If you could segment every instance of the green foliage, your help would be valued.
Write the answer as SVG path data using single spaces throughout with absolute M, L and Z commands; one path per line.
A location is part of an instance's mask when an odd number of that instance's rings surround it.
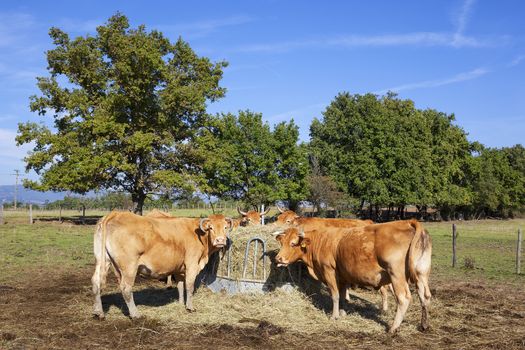
M 276 125 L 273 132 L 268 124 L 262 121 L 262 115 L 248 111 L 240 111 L 238 116 L 231 114 L 215 116 L 195 141 L 195 146 L 201 158 L 202 166 L 195 171 L 200 175 L 199 186 L 200 190 L 209 196 L 214 196 L 242 200 L 251 205 L 268 204 L 277 200 L 299 201 L 305 197 L 306 193 L 305 179 L 308 169 L 306 150 L 304 146 L 297 145 L 298 139 L 298 128 L 293 121 Z
M 462 129 L 451 124 L 455 117 L 431 110 L 423 111 L 416 109 L 412 101 L 398 99 L 395 94 L 390 93 L 382 97 L 371 94 L 361 95 L 352 95 L 343 92 L 334 99 L 323 114 L 323 120 L 314 119 L 311 128 L 311 151 L 319 160 L 321 166 L 347 194 L 371 205 L 394 206 L 404 206 L 410 203 L 424 206 L 446 204 L 467 204 L 470 198 L 464 181 L 464 170 L 470 156 L 469 144 Z
M 113 189 L 130 193 L 138 211 L 142 211 L 142 205 L 147 195 L 173 188 L 187 187 L 189 183 L 185 170 L 193 155 L 187 146 L 188 141 L 205 121 L 207 103 L 222 98 L 226 90 L 218 85 L 226 62 L 213 63 L 207 58 L 197 56 L 186 42 L 180 39 L 173 44 L 158 31 L 147 32 L 144 26 L 130 28 L 128 20 L 124 15 L 116 13 L 105 25 L 98 27 L 96 36 L 79 37 L 73 40 L 59 28 L 51 28 L 49 33 L 56 48 L 47 52 L 49 76 L 37 78 L 41 96 L 31 96 L 31 111 L 44 115 L 51 114 L 54 124 L 52 128 L 36 123 L 19 124 L 18 145 L 34 142 L 35 146 L 25 160 L 27 170 L 35 170 L 41 177 L 40 182 L 26 181 L 25 186 L 40 190 L 68 190 L 82 194 L 93 189 Z
M 520 144 L 510 148 L 495 149 L 487 148 L 482 150 L 478 156 L 473 159 L 471 166 L 471 170 L 469 182 L 471 184 L 474 196 L 472 206 L 466 208 L 469 214 L 474 215 L 474 217 L 487 216 L 501 216 L 505 217 L 512 216 L 518 211 L 525 207 L 525 149 Z

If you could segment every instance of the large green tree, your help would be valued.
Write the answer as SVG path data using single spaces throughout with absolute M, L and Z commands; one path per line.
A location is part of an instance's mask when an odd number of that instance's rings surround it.
M 285 200 L 291 203 L 295 203 L 304 198 L 307 192 L 305 179 L 308 172 L 308 167 L 306 151 L 304 147 L 298 144 L 298 127 L 293 122 L 277 124 L 272 131 L 268 123 L 263 122 L 261 114 L 248 111 L 240 111 L 238 115 L 226 114 L 213 117 L 207 127 L 203 129 L 196 141 L 196 153 L 202 157 L 201 166 L 197 168 L 195 172 L 200 175 L 199 187 L 203 193 L 212 196 L 241 200 L 250 205 L 269 204 L 277 200 Z
M 149 194 L 181 187 L 189 183 L 185 178 L 186 164 L 193 162 L 188 142 L 205 120 L 207 103 L 222 97 L 226 90 L 219 85 L 226 62 L 212 63 L 207 57 L 199 57 L 182 38 L 173 43 L 157 31 L 146 31 L 145 27 L 132 28 L 124 15 L 117 13 L 104 25 L 98 27 L 95 36 L 78 37 L 73 40 L 59 28 L 51 28 L 49 33 L 56 48 L 47 51 L 49 77 L 38 77 L 38 86 L 42 95 L 31 97 L 30 109 L 42 115 L 51 115 L 54 125 L 27 122 L 19 125 L 18 145 L 34 142 L 34 148 L 25 159 L 27 170 L 33 169 L 40 177 L 39 181 L 26 181 L 25 186 L 39 190 L 68 190 L 81 193 L 94 189 L 106 189 L 123 190 L 131 194 L 136 212 L 141 212 L 144 201 Z
M 369 208 L 390 207 L 404 208 L 408 204 L 415 204 L 421 207 L 443 203 L 449 205 L 466 204 L 469 199 L 463 172 L 470 156 L 469 143 L 463 130 L 451 124 L 453 117 L 429 110 L 423 111 L 417 109 L 412 101 L 400 99 L 394 94 L 390 93 L 381 97 L 372 94 L 356 95 L 341 93 L 332 101 L 323 114 L 323 120 L 314 119 L 311 126 L 311 150 L 318 160 L 324 172 L 335 180 L 339 187 L 349 195 L 359 199 L 362 205 L 368 202 Z

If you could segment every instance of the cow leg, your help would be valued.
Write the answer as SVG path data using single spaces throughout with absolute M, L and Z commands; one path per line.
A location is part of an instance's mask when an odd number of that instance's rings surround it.
M 104 319 L 105 317 L 102 304 L 101 297 L 101 290 L 104 285 L 105 287 L 107 273 L 109 269 L 110 262 L 108 257 L 104 267 L 100 261 L 97 261 L 94 273 L 92 277 L 92 289 L 94 296 L 94 308 L 93 315 L 100 319 Z
M 395 295 L 397 299 L 397 307 L 395 317 L 393 322 L 389 330 L 389 333 L 395 333 L 399 327 L 404 318 L 406 312 L 410 303 L 411 298 L 411 294 L 408 283 L 404 277 L 402 278 L 392 277 L 392 283 Z
M 130 318 L 135 319 L 141 316 L 134 302 L 132 290 L 134 283 L 137 271 L 136 265 L 134 268 L 129 268 L 122 272 L 120 284 L 120 288 L 124 299 L 128 308 Z
M 173 275 L 169 275 L 167 277 L 166 286 L 169 290 L 170 289 L 173 287 L 172 276 Z
M 198 271 L 199 266 L 196 262 L 193 264 L 187 264 L 187 270 L 185 275 L 186 297 L 186 309 L 187 311 L 192 312 L 196 311 L 193 307 L 192 300 L 194 289 L 195 281 L 199 271 L 199 269 Z M 188 265 L 193 266 L 195 266 L 191 268 L 188 268 Z
M 184 304 L 184 282 L 183 280 L 179 280 L 177 283 L 178 296 L 178 303 L 182 305 Z
M 388 291 L 386 286 L 381 286 L 379 290 L 382 300 L 382 312 L 387 312 L 388 310 Z
M 334 273 L 329 275 L 326 280 L 326 283 L 330 291 L 332 297 L 333 307 L 331 319 L 333 320 L 337 320 L 340 316 L 339 311 L 339 295 L 340 297 L 339 287 L 336 280 L 335 273 L 334 271 Z
M 345 305 L 346 307 L 346 301 L 349 299 L 344 298 L 340 298 L 340 307 L 339 311 L 340 317 L 342 317 L 346 316 Z M 339 297 L 348 293 L 348 290 L 345 285 L 339 284 L 338 287 L 339 293 Z

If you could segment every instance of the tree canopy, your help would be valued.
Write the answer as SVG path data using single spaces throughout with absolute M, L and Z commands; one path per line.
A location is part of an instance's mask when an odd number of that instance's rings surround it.
M 298 128 L 293 121 L 280 123 L 271 130 L 270 126 L 262 120 L 262 114 L 247 111 L 240 111 L 238 115 L 228 114 L 218 115 L 211 119 L 209 125 L 203 129 L 196 141 L 197 152 L 202 158 L 202 165 L 196 172 L 200 175 L 199 188 L 205 193 L 211 196 L 241 200 L 250 205 L 268 204 L 278 200 L 284 200 L 294 202 L 304 199 L 307 190 L 305 180 L 308 170 L 306 150 L 303 146 L 298 145 Z
M 372 94 L 360 95 L 352 95 L 343 92 L 334 99 L 324 112 L 322 120 L 314 119 L 311 126 L 311 150 L 327 173 L 334 178 L 341 189 L 351 196 L 371 206 L 403 207 L 407 204 L 427 205 L 457 205 L 468 204 L 470 199 L 464 179 L 464 173 L 470 154 L 470 145 L 463 130 L 451 123 L 455 117 L 432 110 L 418 110 L 412 101 L 399 99 L 395 94 L 390 93 L 381 97 Z
M 146 31 L 145 27 L 131 28 L 125 15 L 117 13 L 108 20 L 106 24 L 98 27 L 96 35 L 70 39 L 68 34 L 57 28 L 51 28 L 49 33 L 55 47 L 47 52 L 49 77 L 38 77 L 38 86 L 42 95 L 31 97 L 30 110 L 53 118 L 53 125 L 32 123 L 19 124 L 18 145 L 34 142 L 33 151 L 25 158 L 27 171 L 31 169 L 40 175 L 40 181 L 25 181 L 28 187 L 41 190 L 68 190 L 82 194 L 93 189 L 123 190 L 131 194 L 137 212 L 141 212 L 145 198 L 151 193 L 179 188 L 188 184 L 185 165 L 191 161 L 192 153 L 188 148 L 188 141 L 206 120 L 206 105 L 224 96 L 226 90 L 219 85 L 226 62 L 213 63 L 207 57 L 199 57 L 182 38 L 172 43 L 158 31 Z

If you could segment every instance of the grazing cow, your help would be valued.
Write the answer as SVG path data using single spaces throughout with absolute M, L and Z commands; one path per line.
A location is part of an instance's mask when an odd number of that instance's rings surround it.
M 278 210 L 282 213 L 277 218 L 275 224 L 279 226 L 289 227 L 290 226 L 298 226 L 302 227 L 306 230 L 321 230 L 327 227 L 340 228 L 345 228 L 369 225 L 375 223 L 371 220 L 348 219 L 338 218 L 328 218 L 306 217 L 302 217 L 290 210 L 284 210 L 278 207 Z
M 277 209 L 281 212 L 274 225 L 288 227 L 292 226 L 301 227 L 305 230 L 315 230 L 322 231 L 337 232 L 342 230 L 345 231 L 350 228 L 369 225 L 375 223 L 371 220 L 346 219 L 336 218 L 325 218 L 303 217 L 300 216 L 291 210 L 284 210 L 278 206 Z M 379 290 L 382 300 L 382 311 L 386 312 L 388 309 L 388 291 L 386 286 L 381 286 Z M 345 294 L 345 299 L 350 302 L 350 295 L 348 289 Z M 350 287 L 354 289 L 355 285 Z
M 306 265 L 311 276 L 327 285 L 331 293 L 333 304 L 332 320 L 340 316 L 339 304 L 341 295 L 349 285 L 371 286 L 377 289 L 391 283 L 397 300 L 397 308 L 395 318 L 388 332 L 394 333 L 401 324 L 411 299 L 411 294 L 408 282 L 416 283 L 422 309 L 421 326 L 423 330 L 428 328 L 428 308 L 431 296 L 428 281 L 431 264 L 431 252 L 432 248 L 430 235 L 417 220 L 407 220 L 357 227 L 344 232 L 331 233 L 324 231 L 305 231 L 295 227 L 274 234 L 282 246 L 275 259 L 278 266 L 284 266 L 300 260 Z
M 252 225 L 256 226 L 261 225 L 261 217 L 269 212 L 271 208 L 269 206 L 265 211 L 261 212 L 257 211 L 259 210 L 250 210 L 246 212 L 242 211 L 239 207 L 237 207 L 237 211 L 242 217 L 240 221 L 240 225 L 243 226 L 248 226 Z
M 220 215 L 213 215 L 202 219 L 161 217 L 163 218 L 145 217 L 126 212 L 112 212 L 100 220 L 94 235 L 94 250 L 96 261 L 96 267 L 92 278 L 93 292 L 95 297 L 94 314 L 100 318 L 104 318 L 100 293 L 101 287 L 105 285 L 108 268 L 112 265 L 119 281 L 121 291 L 128 308 L 130 317 L 135 318 L 140 316 L 133 299 L 132 289 L 137 273 L 147 277 L 158 279 L 174 274 L 179 282 L 184 280 L 186 292 L 186 310 L 193 311 L 192 297 L 196 276 L 204 268 L 211 254 L 226 246 L 227 242 L 227 233 L 231 228 L 232 224 L 231 219 Z M 182 287 L 179 291 L 179 303 L 183 297 Z

